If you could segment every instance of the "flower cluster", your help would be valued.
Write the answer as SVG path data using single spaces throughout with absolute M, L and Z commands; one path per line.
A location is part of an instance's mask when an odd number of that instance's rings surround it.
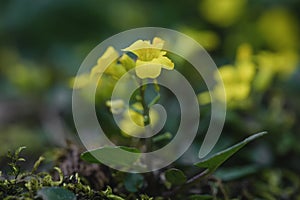
M 250 86 L 255 74 L 255 66 L 251 59 L 252 52 L 250 46 L 245 44 L 240 47 L 237 53 L 237 57 L 235 65 L 225 65 L 219 68 L 220 76 L 218 75 L 216 71 L 215 78 L 220 83 L 216 85 L 213 91 L 211 91 L 216 98 L 221 101 L 225 101 L 223 98 L 224 94 L 223 85 L 219 84 L 223 81 L 225 90 L 226 98 L 226 102 L 229 106 L 234 105 L 238 102 L 247 99 L 249 95 L 251 88 Z M 201 104 L 210 102 L 209 92 L 198 94 L 198 98 Z M 221 80 L 218 78 L 221 77 Z
M 170 70 L 174 69 L 174 63 L 166 56 L 167 52 L 163 50 L 163 48 L 165 41 L 160 38 L 156 37 L 151 42 L 147 40 L 138 40 L 126 48 L 122 49 L 124 53 L 120 56 L 117 50 L 112 47 L 108 47 L 104 53 L 97 61 L 96 65 L 91 69 L 90 73 L 80 75 L 72 79 L 71 83 L 74 89 L 80 89 L 96 83 L 98 87 L 108 83 L 112 83 L 114 84 L 127 72 L 131 73 L 132 68 L 134 71 L 135 80 L 139 85 L 140 83 L 137 79 L 147 80 L 148 78 L 155 79 L 161 74 L 162 69 Z M 113 114 L 122 115 L 122 119 L 120 122 L 120 128 L 125 135 L 136 135 L 141 129 L 136 129 L 137 125 L 141 127 L 145 126 L 145 117 L 151 119 L 151 125 L 157 123 L 158 119 L 158 113 L 155 111 L 145 107 L 140 101 L 135 102 L 133 105 L 127 106 L 122 99 L 120 99 L 111 101 L 111 100 L 106 101 L 106 106 L 108 106 Z M 136 58 L 127 53 L 129 52 L 135 55 Z M 146 113 L 145 110 L 149 110 Z
M 94 66 L 89 74 L 83 74 L 72 79 L 71 82 L 72 86 L 77 89 L 85 86 L 98 80 L 98 85 L 101 84 L 101 78 L 99 81 L 98 79 L 99 75 L 106 75 L 111 77 L 114 79 L 118 79 L 128 71 L 135 68 L 135 72 L 137 77 L 141 79 L 151 78 L 154 79 L 160 75 L 162 68 L 169 70 L 174 69 L 174 64 L 166 55 L 167 52 L 162 50 L 164 45 L 164 40 L 157 37 L 155 37 L 152 42 L 145 40 L 138 40 L 128 47 L 121 51 L 130 52 L 136 55 L 137 59 L 135 60 L 125 53 L 121 57 L 116 49 L 110 46 L 98 60 L 96 65 Z M 77 80 L 75 83 L 75 78 Z
M 266 51 L 253 55 L 251 47 L 247 44 L 243 44 L 238 49 L 235 64 L 233 65 L 225 65 L 220 67 L 215 78 L 219 82 L 211 92 L 214 97 L 221 101 L 224 101 L 224 91 L 225 93 L 227 105 L 231 108 L 246 106 L 249 99 L 250 94 L 252 90 L 261 92 L 266 90 L 271 84 L 273 79 L 277 77 L 284 78 L 290 75 L 295 69 L 299 59 L 296 53 L 293 51 L 272 52 Z M 209 92 L 203 92 L 197 96 L 201 105 L 209 103 L 211 101 Z M 223 89 L 222 81 L 224 84 L 225 92 Z M 220 76 L 216 76 L 218 72 Z M 221 77 L 221 80 L 217 78 Z

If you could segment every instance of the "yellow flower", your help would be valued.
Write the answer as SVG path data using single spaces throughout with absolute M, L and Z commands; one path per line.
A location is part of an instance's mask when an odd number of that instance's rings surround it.
M 114 114 L 119 114 L 124 111 L 125 105 L 124 101 L 120 99 L 116 99 L 118 100 L 106 101 L 106 106 L 110 107 L 110 111 Z
M 224 89 L 221 84 L 217 84 L 213 90 L 212 95 L 220 101 L 224 101 L 223 96 L 224 98 L 224 90 L 225 88 L 226 100 L 228 106 L 233 107 L 240 105 L 239 103 L 246 100 L 250 94 L 251 90 L 251 82 L 253 81 L 256 70 L 255 66 L 251 59 L 252 57 L 252 51 L 250 46 L 243 44 L 238 49 L 237 56 L 235 65 L 225 65 L 219 68 L 219 72 L 220 76 L 219 77 L 216 71 L 215 79 L 219 81 L 223 81 L 224 85 Z M 198 95 L 198 100 L 202 105 L 210 102 L 210 97 L 208 92 L 205 92 Z M 221 78 L 221 80 L 218 79 Z
M 90 73 L 86 73 L 73 78 L 70 81 L 70 85 L 72 85 L 74 89 L 79 89 L 88 86 L 88 85 L 93 83 L 97 80 L 100 75 L 105 74 L 112 77 L 116 79 L 120 78 L 126 71 L 124 67 L 120 64 L 117 63 L 117 58 L 119 57 L 119 53 L 112 47 L 111 46 L 106 49 L 106 50 L 102 56 L 97 60 L 97 64 L 93 67 Z M 102 82 L 101 79 L 97 81 L 98 85 Z M 76 83 L 75 79 L 77 79 Z M 104 68 L 107 67 L 106 69 Z
M 91 72 L 91 76 L 95 76 L 95 75 L 104 73 L 106 65 L 108 67 L 115 64 L 116 62 L 115 57 L 116 59 L 119 55 L 117 51 L 112 47 L 111 46 L 107 48 L 107 49 L 104 53 L 97 61 L 97 65 L 93 67 Z M 114 61 L 111 63 L 112 59 Z
M 276 53 L 266 52 L 261 52 L 261 53 L 257 55 L 257 63 L 258 61 L 259 68 L 267 68 L 275 74 L 277 74 L 284 77 L 284 76 L 288 76 L 292 73 L 293 73 L 296 67 L 299 60 L 299 57 L 296 52 L 292 51 L 285 51 Z
M 112 46 L 108 47 L 104 54 L 97 60 L 97 65 L 93 67 L 92 71 L 91 72 L 91 77 L 97 77 L 97 75 L 102 74 L 104 73 L 113 77 L 117 79 L 119 79 L 122 75 L 126 73 L 126 71 L 122 64 L 117 64 L 117 59 L 119 56 L 119 54 Z M 106 69 L 104 68 L 107 67 Z
M 255 73 L 255 65 L 249 62 L 243 62 L 239 64 L 241 65 L 235 66 L 227 65 L 220 68 L 219 71 L 224 83 L 226 94 L 226 98 L 228 103 L 232 102 L 233 101 L 239 101 L 244 100 L 249 97 L 250 91 L 250 85 Z M 222 88 L 218 85 L 216 88 L 216 94 L 220 93 Z M 216 95 L 219 96 L 223 96 L 221 95 Z
M 169 70 L 175 69 L 174 68 L 174 64 L 169 58 L 165 56 L 167 52 L 162 50 L 164 43 L 162 39 L 155 37 L 152 42 L 152 44 L 148 41 L 139 40 L 135 42 L 130 46 L 122 50 L 124 51 L 128 51 L 134 53 L 138 58 L 136 62 L 136 66 L 135 70 L 138 77 L 142 79 L 147 78 L 156 78 L 160 75 L 162 67 L 163 68 Z
M 197 95 L 198 101 L 199 101 L 200 105 L 205 105 L 210 103 L 211 101 L 210 93 L 207 91 L 208 92 L 203 92 Z
M 122 132 L 125 136 L 136 135 L 141 134 L 146 129 L 143 129 L 144 125 L 144 119 L 143 115 L 139 113 L 132 109 L 128 108 L 123 113 L 123 118 L 120 122 L 120 128 Z M 157 124 L 159 117 L 158 113 L 154 110 L 150 109 L 149 113 L 150 121 L 150 125 L 152 126 L 156 124 Z M 142 110 L 142 106 L 140 103 L 136 103 L 131 106 L 133 107 L 137 110 Z
M 182 32 L 196 40 L 197 42 L 203 46 L 203 48 L 209 51 L 216 49 L 220 43 L 220 39 L 216 33 L 212 31 L 206 30 L 198 30 L 186 27 L 182 27 L 181 30 Z M 189 49 L 188 44 L 185 44 L 181 42 L 181 44 L 179 45 L 187 46 L 188 47 L 181 47 L 185 49 L 185 51 Z M 180 43 L 180 40 L 179 41 Z
M 256 57 L 257 62 L 259 69 L 257 76 L 254 81 L 254 85 L 256 89 L 261 91 L 267 89 L 271 83 L 274 76 L 278 76 L 280 78 L 285 78 L 291 75 L 295 70 L 299 61 L 299 57 L 297 53 L 293 51 L 285 51 L 273 53 L 273 52 L 264 51 L 264 52 L 259 53 Z
M 240 19 L 241 14 L 243 14 L 247 1 L 245 0 L 201 0 L 199 6 L 199 10 L 202 15 L 210 22 L 221 27 L 225 27 L 229 26 L 233 24 Z
M 300 36 L 299 28 L 298 19 L 289 11 L 283 8 L 275 7 L 264 12 L 257 22 L 258 28 L 262 36 L 270 47 L 275 50 L 280 51 L 289 49 L 293 49 L 298 50 L 300 42 L 299 34 Z

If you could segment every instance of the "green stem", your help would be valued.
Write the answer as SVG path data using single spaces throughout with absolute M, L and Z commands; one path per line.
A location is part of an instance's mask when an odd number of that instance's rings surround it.
M 143 82 L 141 84 L 140 89 L 140 93 L 141 101 L 140 99 L 143 108 L 143 112 L 144 126 L 146 126 L 150 124 L 149 108 L 146 102 L 145 95 L 146 90 L 147 86 L 147 84 L 146 80 L 142 80 Z M 146 138 L 141 140 L 145 142 L 145 152 L 147 152 L 151 151 L 152 147 L 152 143 L 151 139 L 148 139 Z M 150 131 L 147 127 L 145 130 L 146 131 Z M 152 163 L 147 163 L 148 166 L 152 165 L 150 164 Z
M 146 104 L 145 95 L 145 90 L 146 92 L 147 85 L 144 83 L 140 88 L 141 103 L 143 108 L 143 114 L 144 122 L 144 126 L 146 126 L 150 124 L 149 109 L 148 105 Z
M 130 109 L 134 111 L 139 114 L 143 115 L 144 114 L 142 110 L 138 109 L 133 106 L 130 106 Z
M 158 92 L 157 94 L 154 98 L 148 105 L 149 108 L 153 105 L 157 103 L 158 102 L 160 98 L 160 94 Z
M 167 197 L 174 196 L 179 193 L 185 190 L 191 186 L 196 184 L 205 178 L 209 175 L 209 170 L 205 170 L 195 175 L 188 180 L 187 181 L 186 183 L 180 186 L 176 187 L 172 190 L 164 193 L 164 196 Z

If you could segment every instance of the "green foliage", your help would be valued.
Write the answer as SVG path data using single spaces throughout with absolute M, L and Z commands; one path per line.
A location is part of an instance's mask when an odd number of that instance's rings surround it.
M 191 197 L 190 195 L 188 199 L 191 200 L 212 200 L 213 198 L 213 196 L 209 195 L 191 195 Z
M 214 155 L 207 159 L 201 161 L 195 164 L 197 166 L 202 168 L 206 168 L 208 174 L 212 173 L 222 164 L 239 150 L 247 144 L 252 141 L 268 133 L 266 132 L 262 132 L 253 135 L 245 139 L 241 142 L 220 152 Z
M 195 175 L 188 179 L 184 172 L 179 169 L 173 168 L 169 169 L 162 173 L 156 174 L 151 174 L 147 176 L 144 176 L 140 174 L 127 174 L 119 173 L 117 181 L 120 182 L 124 182 L 124 187 L 127 191 L 131 193 L 135 193 L 141 190 L 145 186 L 147 186 L 147 181 L 149 185 L 149 179 L 157 179 L 157 176 L 164 176 L 163 185 L 168 189 L 172 189 L 164 196 L 175 196 L 179 195 L 179 191 L 187 190 L 191 187 L 199 182 L 204 180 L 223 164 L 223 163 L 243 147 L 250 142 L 266 134 L 266 132 L 262 132 L 253 135 L 245 139 L 241 142 L 214 155 L 207 159 L 201 161 L 195 164 L 197 166 L 201 168 L 205 168 L 205 170 Z M 93 153 L 96 153 L 96 155 L 102 155 L 101 159 L 105 156 L 107 157 L 107 161 L 114 162 L 114 149 L 115 151 L 115 155 L 120 155 L 118 150 L 122 149 L 127 151 L 139 153 L 138 149 L 126 147 L 106 147 L 104 148 L 96 149 L 92 151 L 83 153 L 80 157 L 89 162 L 98 163 L 102 161 L 93 157 Z M 239 171 L 232 175 L 234 178 L 239 177 L 251 172 L 251 169 L 246 169 L 243 171 Z M 213 198 L 212 196 L 198 195 L 193 195 L 188 198 L 193 199 L 209 199 Z M 124 160 L 116 159 L 116 164 L 124 164 Z M 129 167 L 129 164 L 137 160 L 130 160 L 130 162 L 127 162 Z M 220 186 L 216 186 L 218 187 L 223 188 Z
M 165 173 L 165 177 L 167 181 L 173 185 L 180 185 L 184 184 L 187 180 L 187 178 L 185 174 L 180 170 L 178 169 L 173 168 L 168 170 Z
M 68 177 L 64 177 L 64 176 L 60 168 L 54 167 L 59 176 L 59 180 L 54 180 L 52 175 L 48 172 L 37 172 L 39 166 L 44 159 L 45 158 L 41 157 L 35 162 L 33 167 L 31 171 L 21 172 L 19 162 L 23 162 L 26 160 L 20 156 L 21 151 L 26 147 L 19 147 L 14 153 L 8 152 L 7 156 L 10 161 L 9 162 L 10 170 L 8 174 L 10 174 L 13 176 L 8 176 L 0 172 L 0 199 L 8 200 L 15 199 L 24 199 L 29 200 L 33 199 L 54 200 L 62 199 L 66 200 L 81 199 L 98 199 L 119 200 L 123 200 L 123 198 L 114 194 L 109 186 L 105 191 L 96 191 L 91 189 L 90 186 L 83 183 L 77 173 L 73 176 Z
M 25 160 L 25 158 L 21 157 L 20 156 L 21 151 L 27 147 L 22 146 L 24 147 L 20 147 L 13 153 L 9 151 L 7 155 L 7 156 L 10 160 L 11 161 L 7 164 L 10 166 L 11 170 L 11 175 L 13 175 L 16 179 L 20 173 L 20 168 L 18 164 L 18 162 L 24 162 Z
M 124 185 L 127 191 L 132 192 L 137 192 L 143 187 L 144 181 L 144 177 L 140 174 L 134 174 L 130 173 L 125 177 L 124 184 Z
M 80 199 L 141 199 L 145 200 L 172 199 L 227 199 L 244 199 L 300 199 L 299 173 L 300 138 L 299 134 L 300 103 L 299 55 L 300 28 L 299 1 L 292 0 L 282 1 L 208 0 L 174 1 L 169 0 L 163 1 L 98 1 L 65 0 L 57 1 L 21 1 L 13 0 L 0 2 L 0 92 L 0 154 L 4 154 L 9 149 L 24 145 L 29 147 L 30 154 L 24 159 L 22 148 L 10 154 L 8 160 L 1 160 L 0 173 L 0 199 L 34 199 L 41 188 L 63 188 L 73 193 Z M 187 176 L 186 182 L 177 186 L 166 179 L 164 171 L 147 174 L 135 177 L 110 170 L 104 172 L 113 179 L 104 184 L 112 185 L 104 190 L 93 190 L 93 183 L 89 186 L 78 173 L 65 177 L 61 168 L 54 168 L 55 173 L 60 174 L 58 180 L 50 172 L 39 172 L 39 167 L 45 158 L 40 157 L 31 169 L 22 171 L 21 164 L 26 168 L 36 159 L 34 155 L 62 144 L 66 137 L 64 133 L 74 130 L 71 113 L 70 91 L 67 87 L 70 77 L 74 77 L 82 60 L 92 48 L 111 35 L 135 27 L 140 27 L 152 25 L 175 29 L 190 36 L 198 42 L 209 52 L 224 78 L 228 101 L 227 117 L 221 140 L 214 149 L 221 149 L 228 144 L 259 130 L 266 130 L 271 133 L 253 148 L 248 148 L 227 163 L 225 169 L 222 164 L 240 147 L 218 153 L 214 156 L 198 163 L 201 168 L 210 168 L 211 173 L 205 178 L 198 167 L 188 165 L 180 159 L 167 168 L 177 167 Z M 96 107 L 97 112 L 106 113 L 104 124 L 109 136 L 119 145 L 136 147 L 145 150 L 145 146 L 135 146 L 134 140 L 119 138 L 116 127 L 108 116 L 105 103 L 116 81 L 124 72 L 136 67 L 136 61 L 126 52 L 103 78 L 103 82 L 99 88 L 99 103 Z M 205 85 L 185 60 L 170 56 L 171 60 L 175 62 L 175 68 L 186 76 L 199 96 L 201 111 L 201 122 L 198 135 L 187 156 L 193 163 L 197 154 L 192 150 L 199 147 L 209 114 L 210 107 L 202 104 L 211 102 Z M 178 117 L 173 108 L 177 102 L 172 95 L 163 95 L 164 89 L 159 87 L 155 90 L 162 93 L 160 97 L 147 99 L 146 107 L 156 102 L 158 98 L 162 104 L 172 111 L 162 132 L 153 137 L 151 142 L 156 149 L 173 139 Z M 81 158 L 93 163 L 99 162 L 87 151 Z M 143 108 L 129 107 L 136 115 L 143 114 Z M 138 94 L 133 100 L 139 102 L 144 98 Z M 106 150 L 99 149 L 102 158 Z M 104 155 L 105 160 L 114 156 Z M 116 165 L 125 162 L 116 160 Z M 190 183 L 195 177 L 197 182 Z M 87 165 L 95 169 L 93 164 Z M 185 44 L 179 44 L 185 49 Z M 52 160 L 46 156 L 45 160 Z
M 125 200 L 123 198 L 113 194 L 112 189 L 109 187 L 107 187 L 107 188 L 103 193 L 108 199 L 113 200 Z
M 44 187 L 37 191 L 37 197 L 41 197 L 42 199 L 49 200 L 76 200 L 76 197 L 74 193 L 70 192 L 70 191 L 60 187 Z
M 140 155 L 140 150 L 136 149 L 137 148 L 126 147 L 120 146 L 122 147 L 106 147 L 100 148 L 82 153 L 81 157 L 82 159 L 91 163 L 100 163 L 99 159 L 96 158 L 96 157 L 100 158 L 101 156 L 101 160 L 105 163 L 112 163 L 117 166 L 129 166 L 131 165 L 139 159 Z M 137 156 L 127 156 L 126 153 L 127 152 L 136 153 L 134 154 Z M 120 150 L 125 150 L 126 152 L 124 153 L 125 152 Z

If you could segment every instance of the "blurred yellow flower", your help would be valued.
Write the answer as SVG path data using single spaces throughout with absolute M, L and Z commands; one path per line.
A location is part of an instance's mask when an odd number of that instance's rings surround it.
M 223 81 L 224 85 L 226 100 L 227 104 L 232 107 L 237 106 L 239 102 L 247 99 L 250 93 L 251 89 L 251 83 L 254 77 L 255 73 L 255 66 L 252 60 L 252 51 L 250 45 L 244 44 L 238 48 L 237 52 L 237 56 L 235 65 L 227 65 L 221 66 L 215 74 L 215 80 L 221 81 Z M 223 96 L 224 98 L 224 92 L 223 88 L 221 84 L 217 84 L 213 90 L 212 95 L 220 101 L 224 101 Z M 210 103 L 209 98 L 210 100 L 209 92 L 205 92 L 198 95 L 198 99 L 201 105 L 202 104 Z M 216 74 L 219 73 L 220 77 Z M 219 80 L 218 76 L 222 79 Z
M 126 109 L 123 113 L 123 118 L 120 122 L 120 127 L 119 127 L 124 135 L 126 136 L 135 135 L 141 134 L 144 129 L 141 127 L 144 127 L 144 118 L 142 114 L 135 111 L 136 110 L 143 110 L 141 103 L 136 103 L 131 106 L 135 109 L 129 109 L 131 108 Z M 154 110 L 150 109 L 149 113 L 150 121 L 150 127 L 158 123 L 159 117 L 158 113 Z
M 122 65 L 118 64 L 117 63 L 117 58 L 119 57 L 119 53 L 112 47 L 110 45 L 104 53 L 97 61 L 97 65 L 94 66 L 91 71 L 91 77 L 97 76 L 97 75 L 105 73 L 105 74 L 110 75 L 118 79 L 119 78 L 126 72 L 125 68 Z M 106 69 L 104 68 L 107 67 Z
M 98 85 L 103 81 L 99 80 L 98 79 L 99 76 L 103 74 L 109 75 L 113 78 L 117 79 L 121 77 L 125 72 L 126 74 L 126 70 L 122 65 L 117 63 L 117 58 L 119 57 L 119 53 L 112 47 L 111 46 L 106 49 L 106 50 L 102 56 L 97 60 L 97 64 L 93 67 L 90 73 L 83 74 L 73 78 L 70 80 L 70 84 L 74 89 L 78 89 L 82 88 L 98 80 L 98 84 Z M 76 83 L 75 79 L 77 79 Z
M 275 50 L 281 51 L 289 49 L 295 49 L 299 48 L 300 38 L 299 36 L 300 34 L 299 26 L 296 17 L 292 15 L 292 13 L 282 8 L 273 8 L 273 9 L 266 11 L 259 19 L 257 23 L 260 32 L 265 40 L 269 46 Z
M 220 38 L 219 37 L 215 32 L 207 30 L 199 30 L 188 27 L 184 27 L 180 29 L 181 31 L 194 39 L 205 49 L 209 51 L 217 48 L 220 42 Z M 184 47 L 185 50 L 191 48 L 188 46 L 186 47 Z M 181 44 L 179 45 L 184 45 L 186 46 L 186 44 Z
M 259 68 L 266 68 L 282 76 L 290 75 L 295 69 L 299 60 L 297 53 L 292 51 L 286 51 L 282 52 L 275 53 L 267 52 L 262 52 L 260 53 L 256 56 Z
M 243 44 L 237 49 L 236 61 L 234 65 L 226 65 L 219 68 L 219 72 L 222 79 L 217 81 L 223 81 L 226 94 L 226 101 L 228 105 L 233 107 L 239 105 L 243 105 L 240 103 L 246 101 L 250 94 L 252 85 L 254 90 L 259 91 L 267 90 L 275 76 L 281 78 L 285 78 L 294 72 L 299 61 L 299 57 L 296 51 L 292 50 L 284 50 L 274 53 L 275 52 L 266 51 L 253 55 L 251 47 L 247 44 Z M 224 91 L 221 85 L 218 83 L 211 93 L 219 100 L 224 96 Z M 201 105 L 206 104 L 211 101 L 209 92 L 203 92 L 198 95 L 198 99 Z M 214 79 L 218 79 L 217 73 Z
M 249 63 L 244 63 L 244 64 L 236 66 L 227 65 L 219 68 L 219 71 L 223 81 L 226 93 L 226 101 L 230 104 L 235 101 L 240 101 L 245 99 L 249 96 L 250 90 L 251 81 L 252 81 L 255 70 L 255 68 L 253 64 Z M 223 88 L 218 85 L 217 86 L 215 90 L 216 95 L 221 98 L 223 96 L 218 94 L 223 91 L 219 91 Z
M 202 15 L 210 22 L 221 27 L 226 27 L 232 24 L 237 21 L 244 10 L 247 2 L 246 0 L 201 0 L 199 6 L 199 10 Z
M 163 40 L 157 37 L 155 37 L 152 42 L 152 44 L 148 41 L 139 40 L 135 42 L 130 46 L 122 50 L 124 51 L 128 51 L 134 53 L 138 58 L 136 62 L 136 66 L 135 70 L 138 77 L 142 79 L 147 78 L 156 78 L 160 75 L 162 67 L 163 68 L 169 70 L 175 69 L 174 68 L 174 64 L 169 58 L 165 56 L 167 52 L 162 50 L 164 44 Z
M 250 93 L 251 87 L 251 83 L 254 77 L 255 73 L 255 66 L 252 60 L 252 50 L 249 44 L 243 44 L 238 47 L 236 58 L 236 62 L 235 65 L 226 65 L 219 68 L 219 71 L 223 81 L 226 93 L 226 99 L 229 105 L 234 103 L 236 101 L 241 101 L 247 99 Z M 217 86 L 215 90 L 217 96 L 221 97 L 220 92 L 222 92 L 220 86 Z
M 95 75 L 99 74 L 104 73 L 105 69 L 104 67 L 108 66 L 115 63 L 116 62 L 115 60 L 112 64 L 111 61 L 112 60 L 113 60 L 119 56 L 118 52 L 112 47 L 111 46 L 107 48 L 107 49 L 104 53 L 97 61 L 97 65 L 92 68 L 91 74 L 92 76 Z
M 125 108 L 125 104 L 123 100 L 119 99 L 115 100 L 109 101 L 106 101 L 106 106 L 108 106 L 109 107 L 111 112 L 114 114 L 119 114 L 123 112 Z
M 263 90 L 267 88 L 271 83 L 272 79 L 275 75 L 279 77 L 280 78 L 284 78 L 292 74 L 296 68 L 297 65 L 299 61 L 299 57 L 297 53 L 291 50 L 287 51 L 284 51 L 275 53 L 264 51 L 266 52 L 261 52 L 255 57 L 257 62 L 258 68 L 259 68 L 257 76 L 254 81 L 254 85 L 257 90 Z

